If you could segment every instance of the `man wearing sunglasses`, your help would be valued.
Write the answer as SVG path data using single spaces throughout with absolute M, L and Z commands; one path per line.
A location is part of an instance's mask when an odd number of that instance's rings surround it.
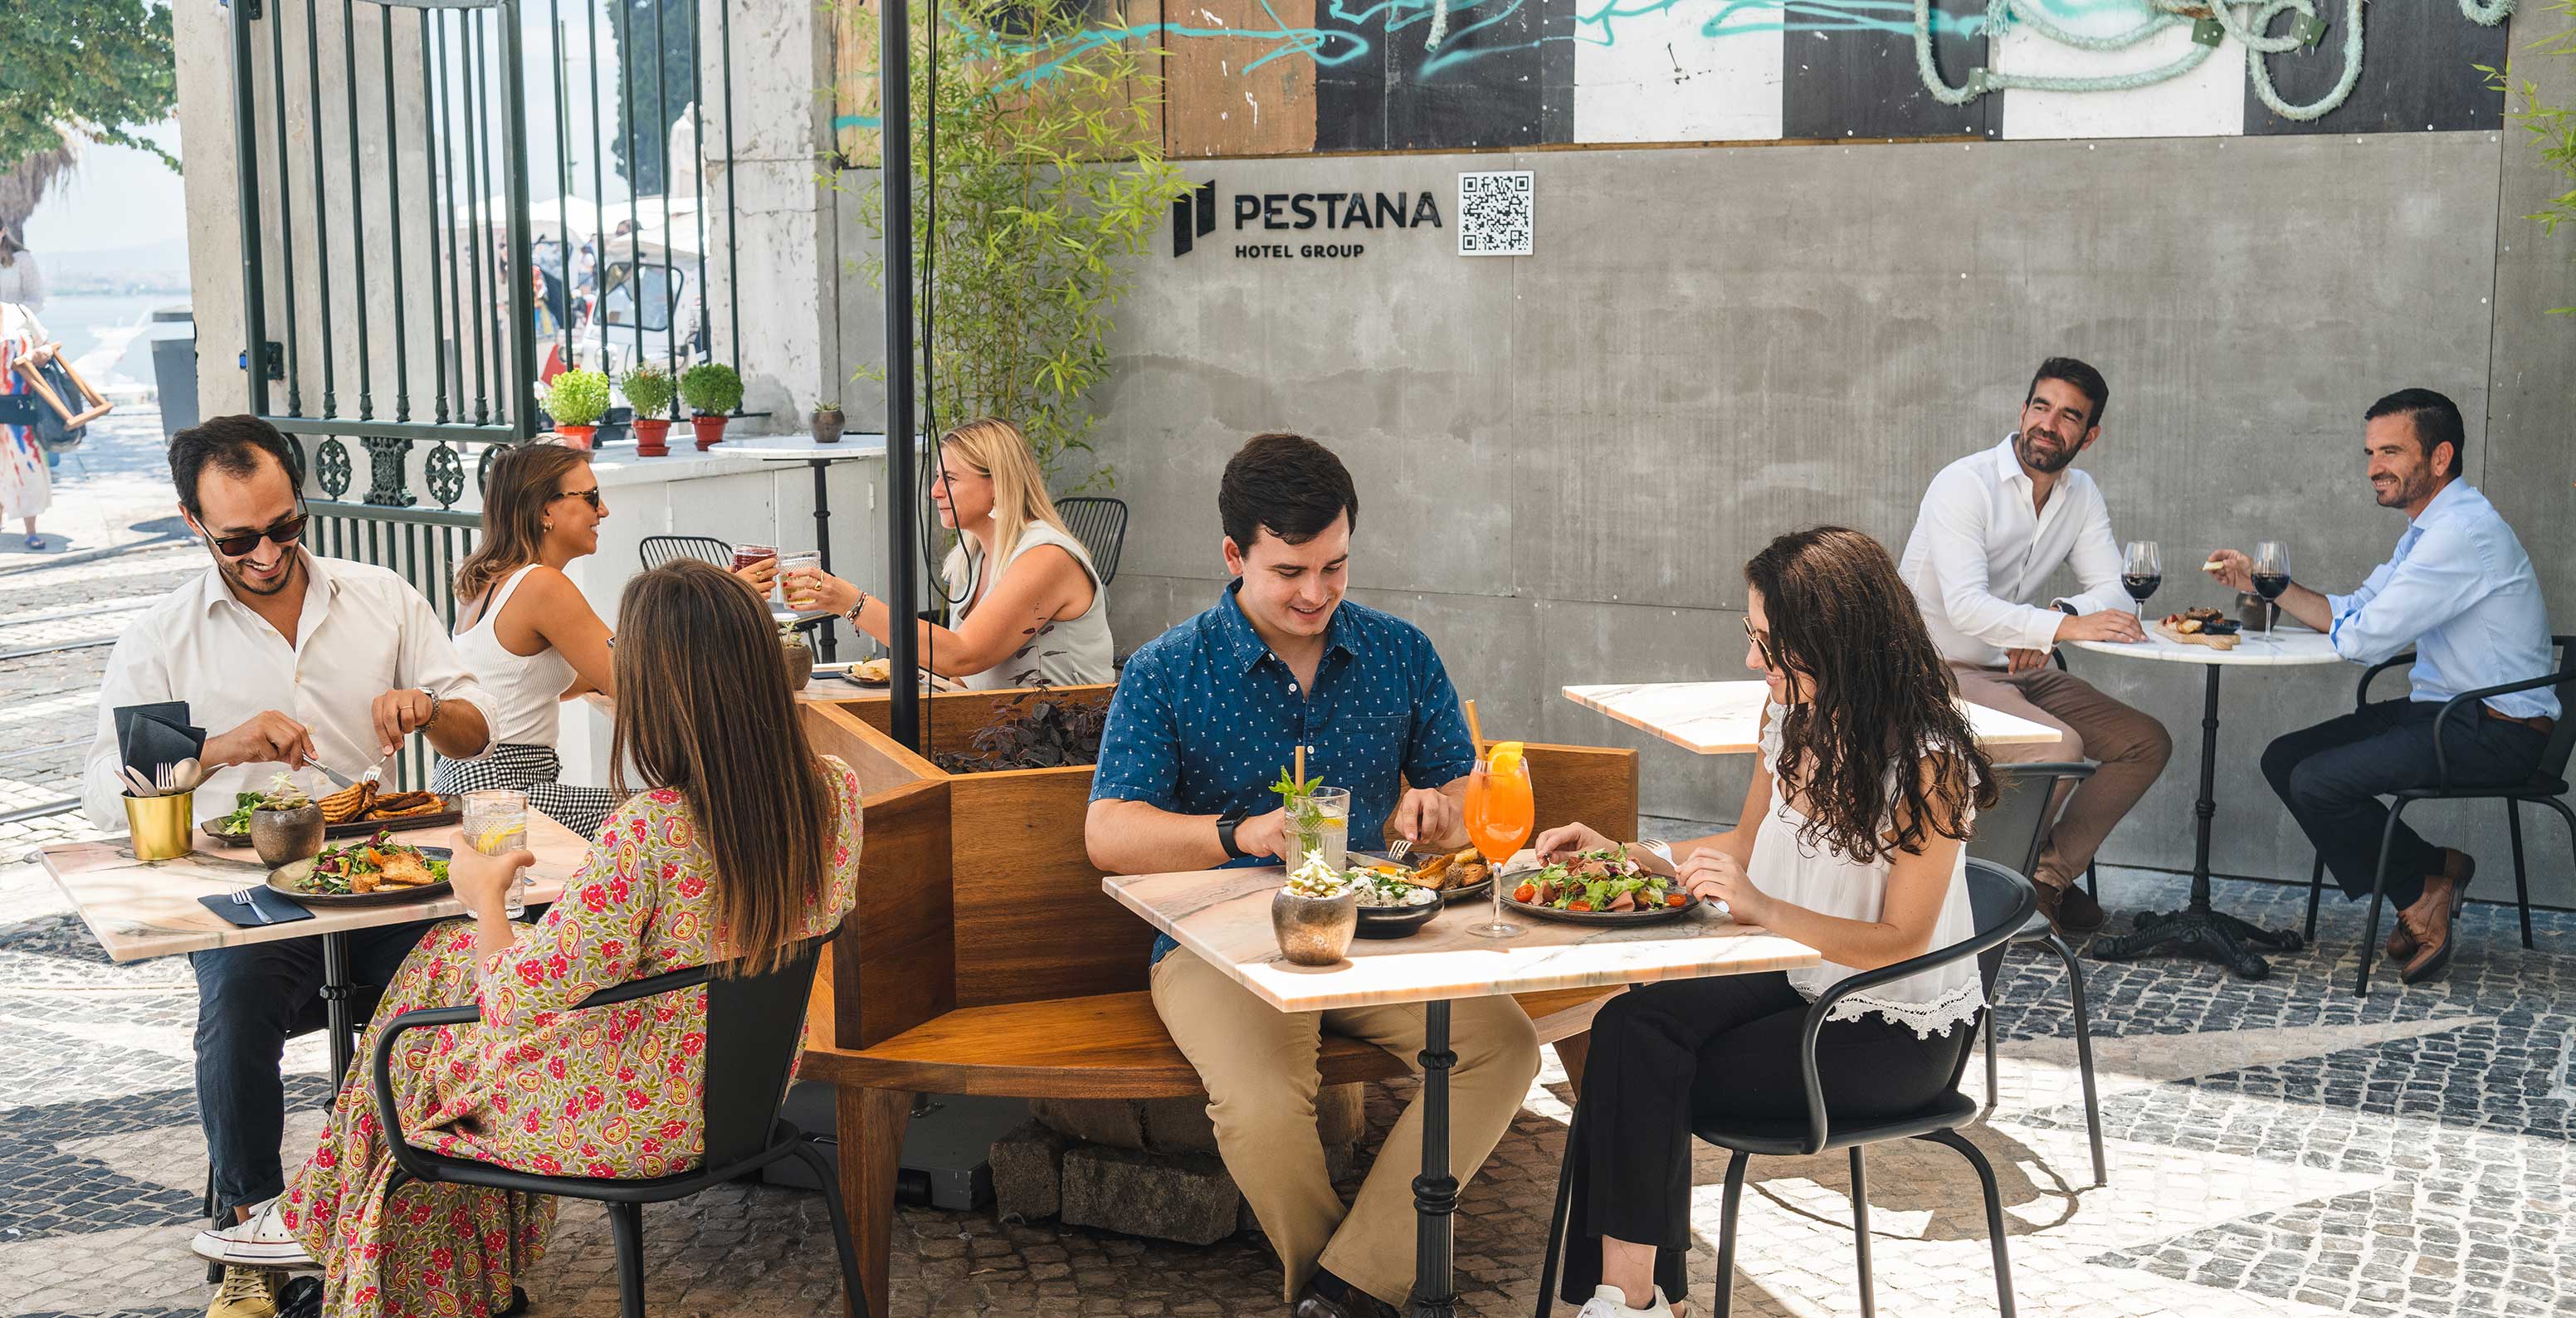
M 194 812 L 200 821 L 230 813 L 238 791 L 262 789 L 274 774 L 316 761 L 352 778 L 389 757 L 415 732 L 450 759 L 473 759 L 486 751 L 491 702 L 458 654 L 432 605 L 397 574 L 379 566 L 317 556 L 301 543 L 307 526 L 286 437 L 256 417 L 227 415 L 182 431 L 170 442 L 170 464 L 183 515 L 213 560 L 204 574 L 151 605 L 125 632 L 109 658 L 100 693 L 98 732 L 86 764 L 85 806 L 97 828 L 124 829 L 116 708 L 170 701 L 186 701 L 192 721 L 211 730 L 198 759 L 209 774 L 195 792 Z M 201 994 L 195 1039 L 197 1096 L 220 1204 L 245 1220 L 284 1189 L 280 1153 L 285 1102 L 279 1064 L 286 1038 L 323 1023 L 319 940 L 291 939 L 191 954 Z M 367 930 L 350 936 L 350 972 L 357 983 L 386 984 L 427 926 L 423 923 Z M 272 1318 L 278 1274 L 231 1268 L 210 1313 L 215 1318 Z

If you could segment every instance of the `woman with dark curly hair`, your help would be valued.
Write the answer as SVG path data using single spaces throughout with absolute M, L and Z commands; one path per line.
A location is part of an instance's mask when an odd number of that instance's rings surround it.
M 1747 564 L 1746 663 L 1769 683 L 1760 771 L 1751 777 L 1736 829 L 1686 844 L 1678 871 L 1668 855 L 1630 843 L 1633 858 L 1752 923 L 1819 950 L 1824 963 L 1806 970 L 1657 983 L 1612 998 L 1594 1019 L 1576 1126 L 1564 1296 L 1586 1318 L 1668 1314 L 1685 1285 L 1694 1117 L 1803 1118 L 1806 1109 L 1797 1046 L 1807 1006 L 1839 980 L 1967 939 L 1973 931 L 1963 849 L 1976 809 L 1993 805 L 1996 790 L 1914 600 L 1888 553 L 1866 534 L 1825 526 L 1779 537 Z M 1918 1109 L 1955 1083 L 1984 1000 L 1976 963 L 1969 960 L 1841 1000 L 1817 1041 L 1818 1073 L 1832 1117 L 1866 1119 Z M 1579 822 L 1541 835 L 1536 848 L 1550 857 L 1616 844 Z

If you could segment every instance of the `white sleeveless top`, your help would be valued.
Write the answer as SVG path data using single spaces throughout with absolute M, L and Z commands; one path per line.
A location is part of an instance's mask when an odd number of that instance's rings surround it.
M 1114 645 L 1109 625 L 1106 589 L 1086 550 L 1077 540 L 1043 521 L 1031 521 L 1026 527 L 994 583 L 1021 557 L 1040 545 L 1055 545 L 1073 557 L 1093 584 L 1094 597 L 1087 611 L 1070 620 L 1059 619 L 1045 624 L 1010 656 L 988 670 L 960 679 L 967 689 L 986 690 L 1026 687 L 1040 680 L 1055 686 L 1106 684 L 1114 679 Z M 980 576 L 980 557 L 969 553 L 970 537 L 951 553 L 946 572 L 953 592 L 964 580 L 962 622 L 989 592 Z
M 1874 862 L 1859 864 L 1832 850 L 1807 850 L 1798 837 L 1807 820 L 1788 803 L 1790 793 L 1779 772 L 1783 705 L 1770 704 L 1761 743 L 1762 764 L 1772 779 L 1772 809 L 1757 831 L 1747 875 L 1764 895 L 1826 915 L 1872 922 L 1881 917 L 1891 859 L 1884 851 Z M 1921 1037 L 1948 1033 L 1953 1025 L 1972 1020 L 1985 1002 L 1978 962 L 1974 957 L 1844 998 L 1834 1008 L 1829 1019 L 1849 1020 L 1873 1013 L 1913 1029 Z M 1930 942 L 1931 950 L 1952 946 L 1974 935 L 1974 919 L 1965 879 L 1966 851 L 1960 848 Z M 1826 961 L 1814 967 L 1786 972 L 1791 985 L 1811 1003 L 1835 984 L 1861 971 Z
M 456 649 L 491 697 L 494 713 L 490 731 L 494 745 L 526 745 L 553 748 L 558 744 L 561 696 L 573 683 L 577 673 L 570 661 L 551 645 L 534 656 L 520 656 L 508 650 L 497 636 L 495 621 L 534 564 L 522 566 L 488 592 L 486 603 L 471 626 L 455 634 Z

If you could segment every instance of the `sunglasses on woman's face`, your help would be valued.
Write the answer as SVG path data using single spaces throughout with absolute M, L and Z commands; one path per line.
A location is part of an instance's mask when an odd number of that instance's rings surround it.
M 281 547 L 291 546 L 301 539 L 309 519 L 309 514 L 299 513 L 281 520 L 264 530 L 217 537 L 209 535 L 209 541 L 218 552 L 228 558 L 239 558 L 252 553 L 264 539 Z
M 1763 632 L 1756 630 L 1748 617 L 1744 622 L 1746 634 L 1767 667 L 1776 672 L 1786 673 L 1788 669 L 1773 646 L 1769 637 Z
M 604 511 L 600 494 L 597 486 L 586 490 L 563 492 L 554 497 L 558 500 L 569 498 L 578 498 L 584 500 L 595 513 Z

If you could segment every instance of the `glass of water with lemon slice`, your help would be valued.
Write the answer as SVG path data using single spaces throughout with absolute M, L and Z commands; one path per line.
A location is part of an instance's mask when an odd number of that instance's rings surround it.
M 461 830 L 466 844 L 484 855 L 496 856 L 527 847 L 528 799 L 526 792 L 514 789 L 486 789 L 463 793 Z M 504 913 L 515 921 L 525 915 L 528 879 L 522 870 L 508 887 Z

